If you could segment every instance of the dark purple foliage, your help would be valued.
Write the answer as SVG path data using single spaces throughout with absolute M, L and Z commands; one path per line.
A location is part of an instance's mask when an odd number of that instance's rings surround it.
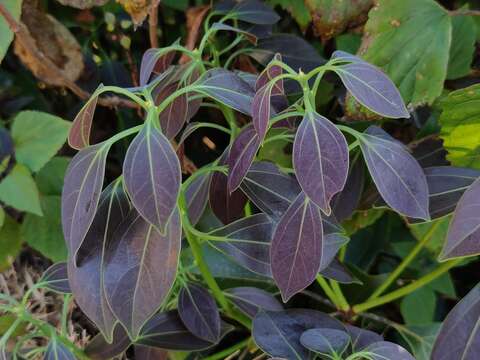
M 341 262 L 334 258 L 328 265 L 327 267 L 320 271 L 320 274 L 325 277 L 336 281 L 340 283 L 348 284 L 357 283 L 362 283 L 352 276 L 352 275 Z
M 189 218 L 191 224 L 194 225 L 198 222 L 204 211 L 208 201 L 209 190 L 212 177 L 212 173 L 204 173 L 195 178 L 189 185 L 185 190 L 185 194 L 187 206 L 187 210 Z
M 261 289 L 253 287 L 239 287 L 226 290 L 225 295 L 229 298 L 231 302 L 249 317 L 254 318 L 258 311 L 262 310 L 275 311 L 279 311 L 283 310 L 283 307 L 279 301 L 270 293 Z
M 255 130 L 252 126 L 246 126 L 235 139 L 231 146 L 228 159 L 229 171 L 227 187 L 230 193 L 236 190 L 240 185 L 244 177 L 247 173 L 261 144 L 261 140 Z
M 227 31 L 234 32 L 244 35 L 248 40 L 254 44 L 258 43 L 257 42 L 257 36 L 249 31 L 245 29 L 241 29 L 241 28 L 228 25 L 224 23 L 218 23 L 218 22 L 212 24 L 211 28 L 217 30 Z
M 140 69 L 140 86 L 144 86 L 148 83 L 153 72 L 160 73 L 166 70 L 173 60 L 175 56 L 175 51 L 163 51 L 160 49 L 152 48 L 147 50 L 144 54 L 142 58 Z
M 102 143 L 85 148 L 77 153 L 70 163 L 65 176 L 62 194 L 62 220 L 63 232 L 68 248 L 70 256 L 76 264 L 77 253 L 81 246 L 93 220 L 96 212 L 103 184 L 106 161 L 106 159 L 110 146 Z
M 415 360 L 415 358 L 406 350 L 402 347 L 392 342 L 382 341 L 383 342 L 374 343 L 370 345 L 362 351 L 370 352 L 370 358 L 373 360 L 386 360 L 384 359 L 393 360 Z
M 128 332 L 131 338 L 135 339 L 144 323 L 154 314 L 168 294 L 176 276 L 181 240 L 181 223 L 178 210 L 174 211 L 163 235 L 152 225 L 145 221 L 136 210 L 132 209 L 125 220 L 119 225 L 114 233 L 112 242 L 108 244 L 106 251 L 104 277 L 104 282 L 108 303 L 112 311 Z
M 67 267 L 67 263 L 63 262 L 59 262 L 54 264 L 47 269 L 43 274 L 39 282 L 45 282 L 44 287 L 50 290 L 62 293 L 72 293 L 70 286 L 68 276 Z
M 191 283 L 188 283 L 181 291 L 178 298 L 178 313 L 184 324 L 191 333 L 200 338 L 209 342 L 214 343 L 218 341 L 220 337 L 221 325 L 220 315 L 214 298 L 206 289 L 199 285 Z
M 355 98 L 359 102 L 370 110 L 386 117 L 393 118 L 409 118 L 410 116 L 404 104 L 401 96 L 395 85 L 381 70 L 357 57 L 342 51 L 335 51 L 332 56 L 333 59 L 341 59 L 348 63 L 334 67 L 335 71 L 339 76 L 346 87 Z
M 273 277 L 282 294 L 282 298 L 284 302 L 288 301 L 293 295 L 304 289 L 314 281 L 319 270 L 324 254 L 324 247 L 321 210 L 301 192 L 287 210 L 278 223 L 274 233 L 271 248 L 271 264 Z
M 44 360 L 76 360 L 76 358 L 68 348 L 61 342 L 55 338 L 52 338 L 48 345 L 44 355 Z
M 292 309 L 283 311 L 260 311 L 253 320 L 253 335 L 255 342 L 263 351 L 272 356 L 289 359 L 308 359 L 310 354 L 308 350 L 300 343 L 300 338 L 303 333 L 309 329 L 322 327 L 341 330 L 344 330 L 343 325 L 338 321 L 318 311 L 305 309 Z
M 71 147 L 75 149 L 80 150 L 90 145 L 90 136 L 92 123 L 95 110 L 97 105 L 98 99 L 98 95 L 91 97 L 76 116 L 72 124 L 68 137 L 68 142 Z M 100 85 L 97 91 L 103 87 L 103 85 Z
M 445 243 L 440 256 L 440 260 L 445 260 L 458 257 L 471 256 L 476 255 L 480 253 L 480 179 L 477 179 L 464 193 L 460 199 L 456 208 L 448 230 L 446 243 Z
M 96 335 L 89 343 L 85 348 L 85 352 L 87 356 L 94 360 L 101 360 L 110 359 L 122 354 L 131 344 L 131 340 L 123 327 L 118 322 L 114 329 L 113 335 L 113 339 L 111 343 L 107 342 L 101 333 Z
M 0 128 L 0 164 L 8 157 L 12 155 L 14 151 L 14 145 L 13 140 L 7 130 L 3 128 Z
M 306 331 L 301 335 L 300 340 L 301 344 L 308 349 L 316 353 L 325 354 L 329 355 L 333 353 L 342 354 L 346 349 L 350 341 L 350 337 L 348 333 L 343 330 L 324 328 L 314 328 Z
M 342 190 L 347 179 L 349 158 L 348 147 L 345 139 L 343 135 L 334 124 L 324 117 L 316 113 L 307 113 L 303 119 L 298 129 L 295 139 L 293 151 L 293 162 L 298 181 L 306 195 L 309 198 L 323 210 L 328 216 L 331 212 L 330 201 L 334 195 Z
M 169 141 L 157 128 L 152 121 L 148 121 L 129 146 L 123 166 L 123 170 L 125 185 L 134 206 L 143 217 L 163 232 L 176 206 L 181 180 L 181 173 L 179 161 Z
M 429 205 L 427 181 L 423 170 L 418 163 L 403 145 L 394 139 L 379 127 L 374 126 L 370 126 L 364 133 L 360 139 L 360 145 L 370 173 L 381 196 L 390 207 L 401 214 L 406 216 L 428 220 L 430 218 L 428 210 Z
M 351 338 L 351 344 L 354 352 L 357 352 L 374 343 L 384 341 L 383 337 L 376 333 L 375 332 L 347 324 L 345 327 Z
M 269 7 L 259 0 L 246 0 L 242 1 L 228 0 L 224 0 L 216 5 L 214 8 L 215 12 L 222 14 L 228 14 L 239 20 L 254 24 L 267 25 L 274 24 L 279 21 L 280 17 Z

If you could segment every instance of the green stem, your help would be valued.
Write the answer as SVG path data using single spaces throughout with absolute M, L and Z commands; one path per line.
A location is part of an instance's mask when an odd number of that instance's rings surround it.
M 245 347 L 248 346 L 249 342 L 250 342 L 250 338 L 247 339 L 236 344 L 226 349 L 208 357 L 204 358 L 204 360 L 219 360 L 227 358 L 228 356 Z
M 393 301 L 409 294 L 431 282 L 451 269 L 461 263 L 462 259 L 456 259 L 443 263 L 436 269 L 430 273 L 422 277 L 408 285 L 398 289 L 392 292 L 374 299 L 368 300 L 363 303 L 353 306 L 353 313 L 360 313 L 368 310 L 372 308 L 380 306 Z
M 432 237 L 435 231 L 440 223 L 438 221 L 429 229 L 423 237 L 397 267 L 387 278 L 372 294 L 367 300 L 372 300 L 378 298 L 382 293 L 388 289 L 391 285 L 416 257 Z
M 321 275 L 317 275 L 316 279 L 318 283 L 322 288 L 326 295 L 333 304 L 338 308 L 340 307 L 339 302 L 336 295 L 332 289 L 330 287 L 327 281 Z
M 340 310 L 347 312 L 350 308 L 350 306 L 343 293 L 337 281 L 331 280 L 330 281 L 330 285 L 338 300 L 340 308 Z
M 232 142 L 238 132 L 238 127 L 236 123 L 236 119 L 233 110 L 224 104 L 217 102 L 230 128 L 231 132 L 231 136 L 230 141 Z

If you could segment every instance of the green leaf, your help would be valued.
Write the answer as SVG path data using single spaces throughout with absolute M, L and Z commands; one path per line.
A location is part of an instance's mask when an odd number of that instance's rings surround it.
M 27 214 L 21 226 L 21 234 L 25 241 L 32 247 L 54 262 L 65 261 L 67 257 L 67 250 L 62 230 L 61 221 L 61 198 L 58 194 L 54 196 L 41 196 L 41 203 L 44 215 L 40 216 L 31 214 Z
M 385 213 L 385 209 L 379 209 L 360 210 L 354 212 L 350 219 L 345 220 L 342 225 L 346 232 L 349 236 L 364 228 L 369 226 L 373 224 Z
M 455 79 L 463 77 L 469 74 L 471 69 L 471 65 L 475 49 L 476 35 L 476 28 L 474 20 L 471 16 L 454 16 L 452 19 L 452 41 L 450 49 L 450 53 L 447 76 L 447 79 Z
M 291 144 L 288 140 L 284 139 L 277 139 L 266 143 L 261 147 L 257 157 L 258 160 L 266 160 L 274 162 L 278 165 L 282 167 L 292 167 L 292 154 L 287 151 L 287 145 Z M 275 136 L 280 134 L 285 133 L 285 129 L 273 129 L 269 131 L 269 136 Z
M 1 229 L 4 223 L 5 219 L 5 212 L 1 206 L 0 207 L 0 229 Z
M 438 292 L 451 298 L 456 298 L 457 296 L 456 292 L 451 275 L 448 273 L 444 274 L 428 284 L 426 286 L 432 289 L 433 290 Z
M 437 256 L 439 255 L 445 241 L 451 217 L 450 215 L 432 221 L 419 223 L 415 224 L 408 224 L 409 229 L 415 238 L 419 241 L 421 241 L 428 237 L 425 247 L 430 251 Z
M 434 343 L 441 326 L 441 323 L 434 323 L 426 325 L 420 325 L 395 327 L 397 331 L 401 334 L 404 339 L 408 344 L 411 350 L 414 355 L 416 360 L 430 360 L 430 356 L 433 348 Z
M 10 44 L 12 41 L 14 36 L 3 16 L 0 16 L 0 63 L 1 63 L 8 49 Z M 22 0 L 0 0 L 0 4 L 4 6 L 16 20 L 19 20 L 21 12 L 22 4 Z
M 3 227 L 0 230 L 0 272 L 4 271 L 10 266 L 17 255 L 20 251 L 22 243 L 22 239 L 20 235 L 20 227 L 18 223 L 8 216 L 6 216 Z
M 401 302 L 400 307 L 401 312 L 406 324 L 411 325 L 419 325 L 431 323 L 434 317 L 436 304 L 436 296 L 433 290 L 426 287 L 417 290 L 404 297 Z
M 344 51 L 353 54 L 357 52 L 361 44 L 361 36 L 358 34 L 348 33 L 337 36 L 335 39 L 336 47 L 337 51 L 338 50 Z
M 67 167 L 71 159 L 66 157 L 54 157 L 36 174 L 35 179 L 39 190 L 42 195 L 61 195 L 63 186 L 63 182 Z
M 439 121 L 441 126 L 440 136 L 444 142 L 443 144 L 448 153 L 447 158 L 454 166 L 465 167 L 480 169 L 480 83 L 452 92 L 448 96 L 442 100 L 440 104 L 442 111 Z
M 434 0 L 380 0 L 376 6 L 370 11 L 368 20 L 365 27 L 361 54 L 365 60 L 382 68 L 398 87 L 405 102 L 415 105 L 430 104 L 442 93 L 444 80 L 447 74 L 447 68 L 451 38 L 451 20 L 448 12 L 444 9 Z
M 3 201 L 7 205 L 13 207 L 18 210 L 33 213 L 41 216 L 42 214 L 40 203 L 38 190 L 29 170 L 23 165 L 17 163 L 7 177 L 0 182 L 0 201 Z
M 272 7 L 279 6 L 283 9 L 289 12 L 294 19 L 297 23 L 302 31 L 306 30 L 312 20 L 309 12 L 303 0 L 269 0 L 266 2 L 272 6 Z
M 35 172 L 41 169 L 60 149 L 65 142 L 67 138 L 71 123 L 60 118 L 46 113 L 35 111 L 21 111 L 15 118 L 12 125 L 11 132 L 15 145 L 15 153 L 17 161 L 29 167 L 31 171 Z

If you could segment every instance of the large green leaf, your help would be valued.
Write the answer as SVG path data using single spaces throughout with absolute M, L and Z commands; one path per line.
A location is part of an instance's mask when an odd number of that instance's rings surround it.
M 13 207 L 18 210 L 33 213 L 41 216 L 42 212 L 40 204 L 38 189 L 28 169 L 23 165 L 17 163 L 7 177 L 0 182 L 0 201 L 3 201 L 7 205 Z
M 29 167 L 31 171 L 35 172 L 39 170 L 53 157 L 66 141 L 71 123 L 56 116 L 41 112 L 35 111 L 21 111 L 15 118 L 11 130 L 15 145 L 15 153 L 17 161 Z
M 445 98 L 441 102 L 442 113 L 439 120 L 441 127 L 440 135 L 444 142 L 444 146 L 448 153 L 447 158 L 454 166 L 467 167 L 480 169 L 480 83 L 469 87 L 452 92 Z
M 401 312 L 406 324 L 411 325 L 419 325 L 431 323 L 435 314 L 436 298 L 434 291 L 426 287 L 417 290 L 403 298 L 400 305 Z
M 441 94 L 447 73 L 447 68 L 451 38 L 451 20 L 448 12 L 444 9 L 434 0 L 381 0 L 370 12 L 365 28 L 361 54 L 365 60 L 382 68 L 398 87 L 405 102 L 415 105 L 430 104 Z
M 37 184 L 39 190 L 42 195 L 61 195 L 63 186 L 63 181 L 65 176 L 66 170 L 71 159 L 66 157 L 53 157 L 35 176 L 35 180 Z
M 446 216 L 432 221 L 413 224 L 407 224 L 410 230 L 414 236 L 418 241 L 425 241 L 426 243 L 425 247 L 433 253 L 433 254 L 438 255 L 445 241 L 451 216 Z
M 67 250 L 61 226 L 61 197 L 57 195 L 53 196 L 42 196 L 41 199 L 42 210 L 44 215 L 40 216 L 32 214 L 27 214 L 22 224 L 21 229 L 22 236 L 27 243 L 32 247 L 54 262 L 65 261 L 67 257 Z
M 22 240 L 20 234 L 19 228 L 19 224 L 12 219 L 6 215 L 3 227 L 0 230 L 0 272 L 1 272 L 8 268 L 11 264 L 19 252 L 21 248 Z
M 411 351 L 414 355 L 416 360 L 430 360 L 430 357 L 432 350 L 434 342 L 440 329 L 441 323 L 432 323 L 427 325 L 401 326 L 395 328 L 402 336 L 409 346 Z
M 4 57 L 14 36 L 3 16 L 0 16 L 0 64 Z M 22 0 L 0 0 L 0 4 L 4 6 L 17 21 L 20 17 L 22 5 Z
M 471 65 L 475 49 L 476 35 L 476 29 L 475 22 L 471 16 L 456 16 L 452 18 L 452 40 L 450 50 L 450 54 L 448 66 L 447 79 L 456 79 L 468 75 L 471 69 Z

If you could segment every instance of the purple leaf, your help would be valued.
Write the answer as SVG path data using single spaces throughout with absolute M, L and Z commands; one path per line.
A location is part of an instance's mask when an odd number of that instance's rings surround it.
M 45 352 L 43 360 L 76 360 L 76 358 L 68 348 L 61 342 L 54 337 L 50 341 Z
M 349 240 L 349 238 L 339 233 L 328 233 L 324 224 L 323 229 L 324 234 L 323 237 L 324 247 L 320 266 L 318 271 L 322 271 L 328 267 L 334 259 L 341 247 L 346 244 Z
M 231 223 L 210 233 L 212 235 L 225 238 L 225 241 L 211 241 L 210 244 L 219 251 L 232 258 L 237 263 L 253 272 L 271 277 L 270 258 L 270 243 L 272 236 L 274 224 L 265 214 L 256 214 Z
M 169 139 L 174 138 L 182 128 L 187 120 L 188 108 L 188 97 L 186 93 L 175 98 L 159 115 L 159 119 L 163 134 Z M 162 88 L 155 98 L 155 103 L 160 104 L 178 89 L 179 85 L 178 83 L 173 83 Z
M 70 146 L 75 149 L 80 150 L 90 145 L 89 139 L 90 139 L 91 128 L 94 114 L 99 96 L 94 94 L 87 102 L 82 108 L 76 116 L 72 124 L 68 137 L 68 142 Z M 103 87 L 101 84 L 97 90 L 97 91 Z
M 204 211 L 208 201 L 208 194 L 210 186 L 212 175 L 211 173 L 205 173 L 196 177 L 188 186 L 185 190 L 185 194 L 187 205 L 187 211 L 189 218 L 191 224 L 194 225 L 198 222 Z
M 274 220 L 278 220 L 288 208 L 293 200 L 297 197 L 301 190 L 300 186 L 295 178 L 291 176 L 281 172 L 275 164 L 268 162 L 254 162 L 241 185 L 241 188 L 253 203 L 262 211 L 273 218 Z
M 134 346 L 135 360 L 168 360 L 168 351 L 160 348 L 148 347 L 146 346 L 136 345 Z
M 235 70 L 235 74 L 236 74 L 251 87 L 252 91 L 255 91 L 255 86 L 258 76 L 258 75 L 251 73 L 238 70 Z
M 438 218 L 453 212 L 460 198 L 465 191 L 476 179 L 480 177 L 480 171 L 472 169 L 446 166 L 440 166 L 438 167 L 432 167 L 424 169 L 429 189 L 429 211 L 432 219 Z
M 381 341 L 370 345 L 362 351 L 370 353 L 369 358 L 373 360 L 384 360 L 386 359 L 391 360 L 415 360 L 415 358 L 406 350 L 402 347 L 394 343 L 389 342 L 385 341 Z
M 176 310 L 166 312 L 157 314 L 150 318 L 143 328 L 139 338 L 136 343 L 142 345 L 157 347 L 170 350 L 195 351 L 203 350 L 215 344 L 202 339 L 195 336 L 185 327 Z M 220 339 L 232 330 L 232 326 L 222 321 L 221 334 Z
M 323 64 L 325 61 L 319 54 L 315 48 L 302 38 L 292 34 L 276 34 L 268 38 L 262 39 L 259 41 L 257 46 L 249 55 L 262 64 L 267 65 L 277 53 L 281 54 L 283 61 L 292 68 L 297 71 L 301 69 L 305 72 L 307 72 Z
M 217 22 L 212 24 L 210 28 L 218 31 L 220 30 L 225 31 L 229 31 L 238 33 L 244 35 L 251 43 L 256 44 L 257 42 L 257 37 L 252 33 L 244 29 L 243 29 L 236 27 L 231 26 L 224 23 L 219 23 Z
M 47 269 L 43 274 L 39 282 L 46 282 L 44 287 L 50 290 L 62 293 L 72 293 L 70 286 L 68 278 L 67 267 L 67 262 L 60 262 L 54 264 Z
M 442 261 L 458 257 L 472 256 L 480 253 L 480 179 L 477 179 L 463 194 L 458 203 L 449 226 L 446 243 L 444 245 L 440 258 Z
M 69 165 L 66 172 L 62 194 L 62 220 L 63 232 L 69 251 L 70 256 L 75 263 L 77 253 L 82 244 L 95 215 L 102 188 L 105 169 L 106 159 L 110 145 L 105 143 L 98 144 L 85 148 L 75 155 Z
M 423 168 L 441 166 L 446 166 L 450 164 L 446 159 L 447 152 L 443 146 L 443 141 L 439 139 L 431 138 L 425 138 L 420 142 L 412 147 L 412 154 Z
M 247 199 L 243 192 L 239 189 L 231 193 L 227 189 L 228 179 L 223 173 L 215 172 L 212 176 L 209 193 L 209 200 L 210 206 L 213 212 L 224 225 L 243 217 L 244 209 Z M 226 149 L 219 161 L 219 165 L 224 165 L 228 156 L 228 149 Z
M 110 359 L 115 357 L 124 353 L 131 344 L 131 340 L 129 339 L 128 335 L 125 330 L 118 322 L 114 329 L 112 342 L 110 343 L 107 342 L 101 333 L 97 334 L 90 342 L 86 347 L 85 350 L 86 355 L 93 360 L 101 360 Z
M 268 24 L 274 24 L 279 21 L 280 17 L 269 7 L 262 2 L 257 0 L 251 0 L 237 1 L 227 0 L 221 2 L 214 7 L 214 12 L 221 14 L 228 14 L 234 18 L 240 20 L 250 23 L 263 25 Z
M 334 196 L 331 204 L 333 213 L 338 221 L 342 221 L 350 218 L 353 213 L 356 209 L 360 201 L 364 186 L 365 179 L 364 164 L 357 158 L 350 166 L 349 172 L 347 178 L 346 183 L 342 191 Z
M 335 51 L 331 58 L 344 60 L 349 63 L 335 66 L 334 70 L 341 79 L 345 86 L 355 98 L 359 102 L 370 110 L 383 116 L 391 118 L 409 118 L 410 116 L 399 92 L 395 85 L 381 70 L 374 66 L 357 57 L 341 51 Z
M 11 137 L 9 132 L 4 128 L 0 128 L 0 163 L 3 163 L 4 159 L 14 154 L 14 143 L 12 138 Z M 3 170 L 0 173 L 1 176 L 1 173 Z
M 179 161 L 171 145 L 166 137 L 154 126 L 153 122 L 148 120 L 138 135 L 134 138 L 127 151 L 123 167 L 125 184 L 133 204 L 138 211 L 145 219 L 158 228 L 159 232 L 164 232 L 166 224 L 174 211 L 178 197 L 181 179 L 181 173 Z
M 418 163 L 402 144 L 397 141 L 380 128 L 375 126 L 370 126 L 359 139 L 361 148 L 370 173 L 381 196 L 390 207 L 402 215 L 417 218 L 428 220 L 429 216 L 428 209 L 429 205 L 428 192 L 428 187 L 425 175 L 422 169 Z
M 350 341 L 350 337 L 348 333 L 342 330 L 326 328 L 314 328 L 306 331 L 301 335 L 300 340 L 301 344 L 313 352 L 323 354 L 329 355 L 334 353 L 341 354 L 345 351 Z
M 328 215 L 331 213 L 330 202 L 332 197 L 343 189 L 347 178 L 348 172 L 349 155 L 347 143 L 343 135 L 334 124 L 324 117 L 316 113 L 307 113 L 303 119 L 299 127 L 295 138 L 293 150 L 293 163 L 299 183 L 306 195 L 315 203 Z
M 161 49 L 151 48 L 144 53 L 142 59 L 140 69 L 140 86 L 144 86 L 148 83 L 153 72 L 162 73 L 170 65 L 173 60 L 175 56 L 175 51 L 162 51 Z
M 290 206 L 280 220 L 275 230 L 272 241 L 270 254 L 272 271 L 273 277 L 282 294 L 282 298 L 284 302 L 288 301 L 293 295 L 309 286 L 315 279 L 320 267 L 324 253 L 322 221 L 320 209 L 301 192 Z
M 181 289 L 178 299 L 178 313 L 184 324 L 192 334 L 202 339 L 215 344 L 220 338 L 221 325 L 220 316 L 215 300 L 207 290 L 201 286 L 190 283 Z
M 114 314 L 126 329 L 132 339 L 136 338 L 142 326 L 155 312 L 168 294 L 176 276 L 181 240 L 181 222 L 178 210 L 175 210 L 166 228 L 166 234 L 162 235 L 154 226 L 145 221 L 133 208 L 128 216 L 119 226 L 113 236 L 113 241 L 107 245 L 105 262 L 104 283 L 108 302 Z
M 336 259 L 333 259 L 326 268 L 320 271 L 321 275 L 329 279 L 335 280 L 335 281 L 346 284 L 350 284 L 354 283 L 361 284 L 359 280 L 353 277 L 352 275 L 345 267 L 341 262 Z
M 438 360 L 448 360 L 453 359 L 472 360 L 477 359 L 480 349 L 480 329 L 479 325 L 480 321 L 480 284 L 477 284 L 450 312 L 444 321 L 433 347 L 431 359 Z
M 253 322 L 253 329 L 252 331 L 255 342 L 262 350 L 271 356 L 289 359 L 308 359 L 310 354 L 308 350 L 300 343 L 301 334 L 310 329 L 321 327 L 342 330 L 344 329 L 343 325 L 338 321 L 318 311 L 303 309 L 290 309 L 290 310 L 271 312 L 273 311 L 259 311 Z
M 279 311 L 283 310 L 283 307 L 279 301 L 270 293 L 261 289 L 253 287 L 237 287 L 226 290 L 225 294 L 233 304 L 237 307 L 244 313 L 251 318 L 254 318 L 258 311 L 262 310 L 275 311 Z
M 268 90 L 270 98 L 270 102 L 274 109 L 278 112 L 282 111 L 288 107 L 288 101 L 285 92 L 284 86 L 283 79 L 281 79 L 276 81 L 272 84 L 272 88 Z M 283 74 L 283 70 L 281 66 L 274 64 L 269 63 L 265 68 L 259 75 L 255 84 L 255 91 L 258 92 L 270 82 L 270 81 Z M 272 60 L 280 61 L 281 63 L 282 59 L 281 54 L 275 54 Z
M 345 327 L 348 333 L 350 334 L 353 351 L 356 352 L 363 350 L 366 347 L 374 343 L 383 341 L 383 337 L 372 331 L 367 330 L 347 324 L 346 323 Z
M 247 173 L 252 163 L 261 144 L 261 140 L 255 130 L 252 126 L 246 126 L 235 139 L 231 146 L 228 159 L 229 171 L 227 187 L 230 193 L 236 190 L 240 185 L 243 179 Z
M 112 239 L 115 230 L 126 218 L 130 210 L 130 204 L 128 198 L 123 189 L 122 182 L 117 180 L 108 186 L 101 195 L 98 209 L 92 224 L 85 238 L 84 245 L 78 253 L 78 268 L 69 258 L 68 269 L 68 274 L 73 294 L 79 307 L 97 327 L 108 341 L 112 339 L 114 327 L 117 320 L 108 305 L 104 287 L 103 270 L 106 249 Z
M 253 89 L 240 77 L 235 73 L 225 69 L 217 68 L 209 70 L 200 78 L 197 90 L 207 96 L 209 96 L 218 101 L 238 111 L 247 115 L 251 115 L 252 104 L 254 93 Z

